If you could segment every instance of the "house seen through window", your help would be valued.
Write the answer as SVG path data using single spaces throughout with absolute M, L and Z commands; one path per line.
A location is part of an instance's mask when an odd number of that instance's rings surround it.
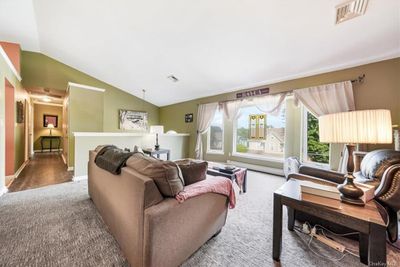
M 284 154 L 285 118 L 285 107 L 281 108 L 279 115 L 275 116 L 263 113 L 257 106 L 248 106 L 241 109 L 237 120 L 235 129 L 236 135 L 234 147 L 236 153 L 246 155 L 258 157 L 270 157 L 283 158 Z

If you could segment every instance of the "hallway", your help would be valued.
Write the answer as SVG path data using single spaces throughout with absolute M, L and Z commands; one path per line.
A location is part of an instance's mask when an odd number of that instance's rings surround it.
M 15 192 L 30 189 L 71 181 L 73 176 L 71 172 L 67 171 L 67 167 L 64 163 L 60 154 L 56 152 L 51 153 L 36 153 L 27 165 L 19 176 L 11 184 L 8 189 L 9 192 Z

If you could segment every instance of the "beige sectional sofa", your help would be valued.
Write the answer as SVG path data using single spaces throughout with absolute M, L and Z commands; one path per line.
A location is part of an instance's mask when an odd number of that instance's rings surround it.
M 160 267 L 167 266 L 177 266 L 182 263 L 208 240 L 221 230 L 226 222 L 228 197 L 219 194 L 209 193 L 189 199 L 180 204 L 175 198 L 163 196 L 152 178 L 143 174 L 143 169 L 137 170 L 134 161 L 127 160 L 127 166 L 123 168 L 120 175 L 114 175 L 98 167 L 94 162 L 96 151 L 91 151 L 88 166 L 88 174 L 89 194 L 108 228 L 119 244 L 125 256 L 133 267 L 150 266 Z

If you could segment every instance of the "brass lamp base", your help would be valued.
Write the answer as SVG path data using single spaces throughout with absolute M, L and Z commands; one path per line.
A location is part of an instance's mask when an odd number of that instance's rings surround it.
M 363 206 L 365 205 L 364 203 L 360 198 L 364 193 L 361 189 L 354 184 L 354 176 L 350 174 L 347 174 L 345 183 L 337 186 L 338 189 L 341 194 L 341 201 L 346 203 L 356 205 Z
M 351 144 L 347 144 L 346 147 L 348 153 L 347 170 L 347 174 L 345 175 L 346 181 L 342 184 L 337 186 L 338 189 L 341 194 L 341 201 L 347 203 L 355 205 L 363 206 L 365 205 L 361 199 L 359 198 L 363 196 L 364 192 L 358 187 L 354 184 L 354 178 L 353 174 L 354 168 L 353 154 L 355 147 L 355 145 Z

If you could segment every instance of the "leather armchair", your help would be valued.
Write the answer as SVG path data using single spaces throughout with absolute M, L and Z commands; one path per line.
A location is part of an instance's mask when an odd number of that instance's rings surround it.
M 354 174 L 356 182 L 370 184 L 376 186 L 375 194 L 375 198 L 387 211 L 389 219 L 389 224 L 387 230 L 389 238 L 391 242 L 396 242 L 398 238 L 398 220 L 397 213 L 400 209 L 400 152 L 386 149 L 382 149 L 369 152 L 354 152 L 354 159 L 355 169 Z M 325 170 L 304 165 L 299 165 L 298 172 L 287 175 L 287 179 L 294 178 L 311 179 L 315 179 L 327 181 L 337 184 L 343 183 L 345 179 L 343 173 Z M 311 216 L 300 214 L 300 220 L 308 220 Z

